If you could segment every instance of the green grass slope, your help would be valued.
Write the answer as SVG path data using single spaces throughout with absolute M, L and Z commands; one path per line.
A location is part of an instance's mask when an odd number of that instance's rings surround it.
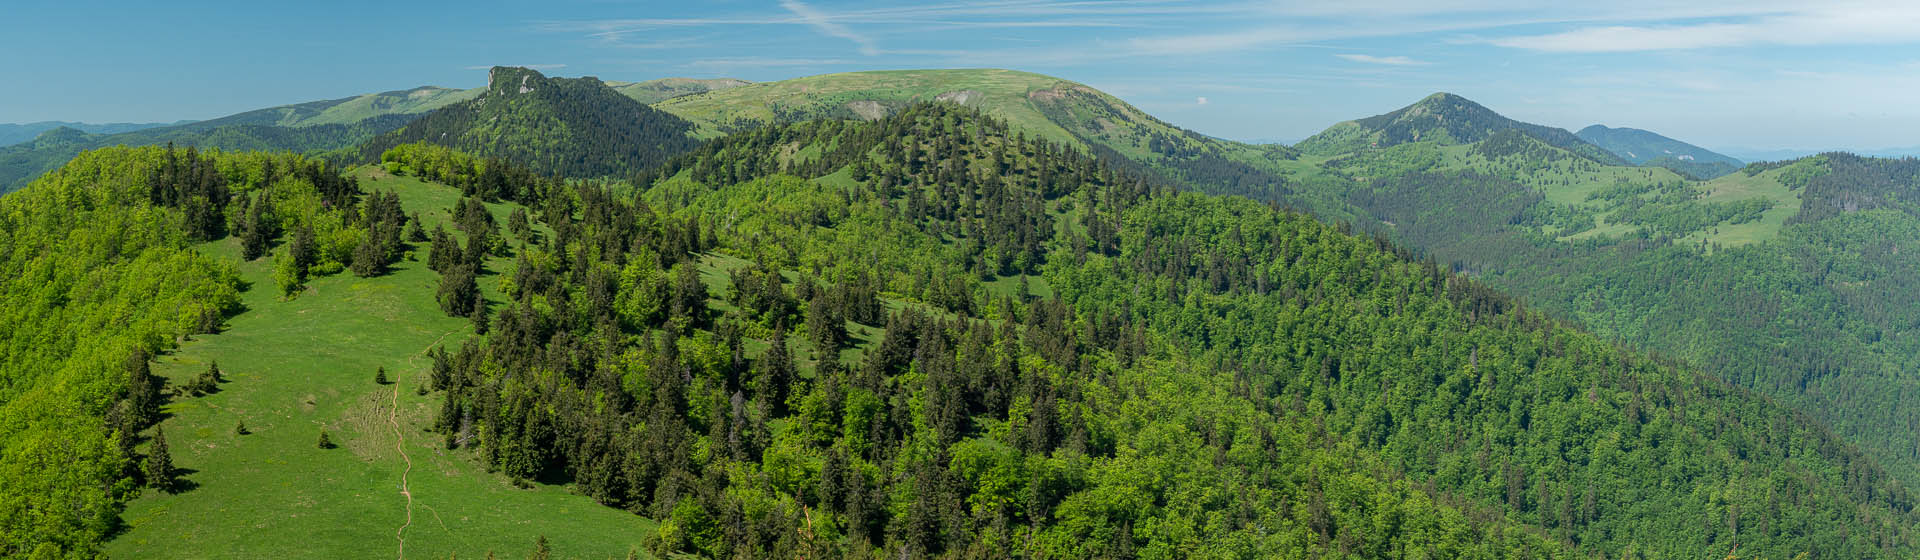
M 424 247 L 385 276 L 367 279 L 344 275 L 317 279 L 295 299 L 282 300 L 273 288 L 271 258 L 238 265 L 241 280 L 252 287 L 240 299 L 246 311 L 232 318 L 223 334 L 203 336 L 160 359 L 155 371 L 181 385 L 216 361 L 229 377 L 218 393 L 172 404 L 166 423 L 176 466 L 191 470 L 192 490 L 177 494 L 150 493 L 130 503 L 123 515 L 127 528 L 106 546 L 110 556 L 134 558 L 200 558 L 212 551 L 235 557 L 316 558 L 375 557 L 404 553 L 418 557 L 481 557 L 490 551 L 514 558 L 530 550 L 537 535 L 551 538 L 557 558 L 622 558 L 652 532 L 653 522 L 550 485 L 517 488 L 504 476 L 490 473 L 467 452 L 449 451 L 438 436 L 425 432 L 438 407 L 436 398 L 415 394 L 427 381 L 431 347 L 456 348 L 473 335 L 469 321 L 443 315 L 433 301 L 438 276 L 426 269 Z M 398 192 L 408 213 L 418 213 L 429 229 L 447 223 L 459 190 L 367 169 L 360 170 L 364 189 Z M 238 241 L 232 239 L 201 246 L 201 251 L 238 262 Z M 318 449 L 315 440 L 326 429 L 339 448 Z M 373 374 L 384 367 L 392 384 L 375 385 Z M 507 205 L 490 207 L 504 223 Z M 250 433 L 235 435 L 235 425 L 244 422 Z M 511 262 L 496 258 L 495 269 Z
M 752 84 L 748 81 L 729 78 L 705 79 L 683 78 L 664 78 L 638 82 L 626 82 L 610 81 L 606 84 L 617 91 L 642 103 L 651 104 L 682 96 L 727 89 Z

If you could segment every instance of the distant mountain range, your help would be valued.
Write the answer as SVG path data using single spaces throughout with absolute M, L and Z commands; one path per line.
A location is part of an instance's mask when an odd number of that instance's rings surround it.
M 1501 131 L 1512 130 L 1602 164 L 1618 164 L 1623 162 L 1612 153 L 1562 129 L 1511 120 L 1461 96 L 1443 92 L 1434 94 L 1412 105 L 1386 114 L 1340 123 L 1299 143 L 1296 148 L 1309 154 L 1330 155 L 1366 148 L 1385 148 L 1409 142 L 1436 141 L 1443 146 L 1480 142 Z
M 351 148 L 379 135 L 396 130 L 428 112 L 476 98 L 489 88 L 454 89 L 432 86 L 421 87 L 257 109 L 205 121 L 183 121 L 167 124 L 119 124 L 97 125 L 52 121 L 22 125 L 0 125 L 0 140 L 7 134 L 28 134 L 18 141 L 0 142 L 0 195 L 23 186 L 86 150 L 115 145 L 140 146 L 170 144 L 232 150 L 270 150 L 317 153 Z M 750 83 L 741 80 L 670 78 L 638 82 L 608 82 L 615 92 L 644 104 L 700 92 L 736 87 Z
M 91 134 L 112 134 L 152 128 L 183 125 L 196 121 L 183 120 L 170 123 L 108 123 L 102 124 L 62 121 L 46 121 L 18 124 L 0 123 L 0 146 L 10 146 L 29 141 L 45 132 L 64 127 Z
M 1862 149 L 1858 148 L 1790 149 L 1737 148 L 1723 150 L 1728 154 L 1750 162 L 1777 161 L 1788 161 L 1828 152 L 1844 152 L 1862 156 L 1891 158 L 1912 157 L 1920 157 L 1920 146 Z
M 1668 168 L 1697 179 L 1710 179 L 1731 173 L 1745 164 L 1740 160 L 1645 130 L 1630 128 L 1613 128 L 1596 124 L 1582 129 L 1575 134 L 1582 139 L 1606 149 L 1635 165 L 1653 165 Z

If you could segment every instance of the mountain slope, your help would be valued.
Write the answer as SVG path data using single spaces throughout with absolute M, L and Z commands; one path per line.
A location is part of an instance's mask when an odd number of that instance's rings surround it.
M 814 76 L 755 84 L 675 98 L 656 104 L 658 108 L 695 122 L 699 136 L 710 137 L 770 124 L 818 119 L 875 120 L 916 102 L 941 101 L 976 109 L 1008 122 L 1016 131 L 1091 153 L 1110 164 L 1167 179 L 1179 185 L 1214 193 L 1239 194 L 1278 201 L 1337 220 L 1360 219 L 1336 194 L 1339 185 L 1301 186 L 1331 180 L 1310 164 L 1300 161 L 1297 152 L 1282 145 L 1252 145 L 1210 137 L 1164 122 L 1115 97 L 1085 85 L 1052 76 L 1001 69 L 958 69 L 856 72 Z
M 108 135 L 89 134 L 69 128 L 51 130 L 27 143 L 0 148 L 0 194 L 14 190 L 86 150 L 118 145 L 141 146 L 172 144 L 182 147 L 191 146 L 210 149 L 287 151 L 310 154 L 348 148 L 364 140 L 399 127 L 412 119 L 413 115 L 390 114 L 372 117 L 349 124 L 326 124 L 291 127 L 260 124 L 231 124 L 204 127 L 201 123 L 180 126 L 162 127 Z
M 32 140 L 43 133 L 58 128 L 69 128 L 87 133 L 98 134 L 111 134 L 160 127 L 187 124 L 193 121 L 182 121 L 171 123 L 114 123 L 98 124 L 58 121 L 45 121 L 41 122 L 18 124 L 0 124 L 0 147 L 10 146 Z
M 1708 181 L 1696 181 L 1662 168 L 1599 165 L 1516 130 L 1490 134 L 1476 143 L 1450 145 L 1451 133 L 1429 129 L 1419 140 L 1328 155 L 1323 168 L 1348 179 L 1345 197 L 1369 218 L 1357 225 L 1411 245 L 1547 310 L 1634 346 L 1686 360 L 1727 381 L 1780 399 L 1823 421 L 1908 484 L 1920 483 L 1920 445 L 1909 428 L 1920 425 L 1920 362 L 1920 328 L 1898 318 L 1920 314 L 1909 294 L 1920 269 L 1920 225 L 1908 202 L 1920 183 L 1904 163 L 1838 154 L 1752 166 Z M 1303 150 L 1332 150 L 1341 130 L 1359 130 L 1357 122 L 1338 126 Z
M 1594 556 L 1694 557 L 1726 554 L 1737 532 L 1742 551 L 1762 558 L 1852 548 L 1847 554 L 1904 554 L 1908 543 L 1881 550 L 1874 540 L 1818 528 L 1817 517 L 1769 514 L 1734 521 L 1727 514 L 1779 511 L 1762 491 L 1731 490 L 1711 499 L 1698 488 L 1770 488 L 1771 473 L 1819 471 L 1805 461 L 1865 469 L 1860 478 L 1824 478 L 1815 494 L 1846 497 L 1813 507 L 1836 515 L 1851 515 L 1857 499 L 1889 520 L 1873 532 L 1904 542 L 1912 501 L 1874 463 L 1824 433 L 1820 425 L 1765 400 L 1698 374 L 1635 357 L 1523 308 L 1431 263 L 1420 264 L 1380 243 L 1250 201 L 1139 189 L 1132 179 L 1044 146 L 1029 146 L 1012 137 L 1017 127 L 972 117 L 948 104 L 910 107 L 873 123 L 805 123 L 746 132 L 703 147 L 660 173 L 663 178 L 640 196 L 649 206 L 682 208 L 663 224 L 721 219 L 715 251 L 740 260 L 729 276 L 737 305 L 731 319 L 745 332 L 801 322 L 808 329 L 793 353 L 837 344 L 838 321 L 811 319 L 823 310 L 877 335 L 861 337 L 857 354 L 825 353 L 828 376 L 803 397 L 779 395 L 746 366 L 741 392 L 731 397 L 724 366 L 686 384 L 660 376 L 670 395 L 704 391 L 717 410 L 729 399 L 747 412 L 735 423 L 649 422 L 674 427 L 639 443 L 594 434 L 606 417 L 561 412 L 495 416 L 494 424 L 577 425 L 531 458 L 502 457 L 503 468 L 555 465 L 629 508 L 659 493 L 580 451 L 636 444 L 640 457 L 670 457 L 665 470 L 710 471 L 712 466 L 761 457 L 822 457 L 822 471 L 926 473 L 938 481 L 945 463 L 962 490 L 921 500 L 968 504 L 995 493 L 984 465 L 1032 464 L 1035 454 L 1087 458 L 1096 473 L 1060 500 L 981 511 L 896 541 L 893 525 L 875 524 L 853 537 L 881 550 L 974 551 L 1002 517 L 1018 543 L 1028 522 L 1046 555 L 1088 557 L 1120 546 L 1180 550 L 1182 535 L 1235 552 L 1236 542 L 1274 546 L 1298 532 L 1306 549 L 1352 537 L 1356 556 L 1391 556 L 1398 533 L 1352 527 L 1350 519 L 1319 526 L 1346 528 L 1321 533 L 1313 521 L 1201 492 L 1198 506 L 1178 506 L 1185 479 L 1216 480 L 1221 471 L 1175 457 L 1216 457 L 1214 465 L 1240 469 L 1233 451 L 1206 447 L 1212 441 L 1236 441 L 1229 427 L 1212 436 L 1127 417 L 1120 402 L 1153 409 L 1179 390 L 1135 376 L 1176 364 L 1229 372 L 1241 388 L 1200 409 L 1238 409 L 1240 400 L 1264 403 L 1288 435 L 1287 422 L 1312 423 L 1310 440 L 1353 446 L 1419 485 L 1430 485 L 1439 502 L 1486 509 Z M 603 384 L 582 368 L 521 387 L 494 373 L 552 359 L 512 342 L 504 327 L 451 402 L 464 408 L 557 394 L 590 403 Z M 733 514 L 725 495 L 778 503 L 786 490 L 730 481 L 693 491 L 717 502 L 664 522 L 663 534 Z M 1138 527 L 1189 526 L 1187 511 L 1253 510 L 1282 541 L 1260 540 L 1231 521 L 1178 535 Z M 732 459 L 686 458 L 659 451 L 706 431 L 716 440 L 739 426 L 742 449 Z M 576 325 L 576 332 L 608 321 L 537 307 L 539 295 L 524 292 L 515 323 Z M 875 316 L 860 295 L 874 290 L 933 307 L 934 325 L 904 316 Z M 673 540 L 670 550 L 722 557 L 740 551 L 727 540 Z M 1775 428 L 1828 442 L 1818 459 L 1781 445 Z M 758 410 L 790 403 L 790 415 L 772 435 L 760 435 Z M 812 512 L 860 521 L 868 506 L 824 500 Z M 783 301 L 782 270 L 810 271 L 793 288 L 813 292 Z M 582 278 L 579 267 L 541 266 L 527 278 Z M 1301 468 L 1288 454 L 1255 448 L 1277 472 Z M 712 320 L 657 310 L 646 321 L 680 324 Z M 845 412 L 893 402 L 894 421 Z M 1051 373 L 1010 392 L 1009 371 Z M 987 333 L 980 314 L 1001 314 L 1010 334 Z M 1021 367 L 991 359 L 1018 347 L 1032 352 Z M 658 395 L 635 411 L 664 420 Z M 1254 495 L 1288 483 L 1269 479 L 1236 494 Z M 898 481 L 923 497 L 936 482 Z M 886 483 L 856 475 L 839 488 Z M 1015 459 L 979 459 L 981 447 Z M 1127 485 L 1130 476 L 1154 476 L 1154 481 Z
M 231 125 L 256 125 L 294 127 L 328 124 L 349 124 L 384 115 L 416 115 L 478 96 L 483 90 L 479 88 L 460 90 L 429 86 L 417 88 L 368 94 L 336 99 L 309 102 L 259 109 L 186 125 L 192 130 L 202 130 Z
M 330 151 L 349 147 L 398 127 L 419 114 L 477 95 L 480 90 L 456 90 L 427 86 L 408 90 L 394 91 L 260 109 L 209 120 L 108 134 L 93 134 L 70 128 L 50 130 L 30 142 L 0 148 L 0 195 L 23 186 L 31 180 L 51 170 L 85 150 L 117 145 L 140 146 L 169 144 L 231 150 L 281 150 L 305 153 Z
M 1736 159 L 1644 130 L 1629 128 L 1611 128 L 1596 124 L 1582 129 L 1575 134 L 1580 138 L 1608 150 L 1634 165 L 1652 165 L 1669 168 L 1698 179 L 1713 179 L 1737 170 L 1745 164 Z
M 1618 157 L 1564 130 L 1511 120 L 1460 96 L 1442 92 L 1434 94 L 1414 104 L 1386 114 L 1340 123 L 1299 143 L 1295 147 L 1306 153 L 1318 155 L 1335 155 L 1368 148 L 1386 148 L 1405 143 L 1427 140 L 1449 145 L 1480 142 L 1499 130 L 1516 130 L 1528 136 L 1601 164 L 1616 165 L 1622 163 Z
M 377 161 L 382 153 L 398 145 L 422 141 L 439 144 L 481 156 L 506 159 L 543 173 L 575 177 L 627 176 L 691 149 L 696 143 L 689 135 L 693 126 L 683 120 L 622 95 L 595 78 L 549 78 L 531 69 L 496 67 L 490 71 L 488 88 L 480 96 L 435 110 L 401 128 L 367 141 L 358 149 L 365 161 Z
M 682 96 L 727 89 L 747 85 L 752 82 L 729 78 L 707 79 L 677 78 L 663 78 L 639 82 L 606 82 L 608 86 L 625 95 L 642 103 L 651 104 Z

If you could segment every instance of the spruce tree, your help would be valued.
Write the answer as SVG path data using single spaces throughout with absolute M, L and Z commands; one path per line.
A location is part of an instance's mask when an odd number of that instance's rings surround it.
M 384 370 L 384 366 L 378 368 L 374 381 L 378 385 L 383 385 L 388 384 L 388 380 Z
M 406 232 L 406 237 L 409 242 L 416 243 L 427 242 L 429 239 L 422 226 L 418 213 L 414 213 L 408 221 L 408 226 Z
M 163 429 L 156 428 L 154 439 L 147 458 L 145 472 L 149 486 L 164 491 L 171 492 L 175 485 L 174 470 Z
M 320 431 L 317 443 L 317 447 L 321 449 L 331 449 L 335 447 L 334 443 L 331 440 L 327 431 L 323 430 Z
M 137 430 L 152 424 L 158 416 L 159 398 L 157 381 L 151 374 L 146 352 L 142 350 L 137 350 L 128 360 L 129 377 L 128 384 L 128 400 L 129 404 L 128 415 L 129 425 Z
M 440 285 L 436 296 L 441 308 L 448 316 L 455 317 L 471 316 L 476 307 L 480 307 L 480 295 L 473 267 L 462 264 L 454 264 L 442 272 Z
M 375 276 L 384 272 L 386 257 L 386 252 L 375 231 L 369 230 L 367 236 L 354 248 L 351 266 L 352 272 L 357 276 L 365 278 Z

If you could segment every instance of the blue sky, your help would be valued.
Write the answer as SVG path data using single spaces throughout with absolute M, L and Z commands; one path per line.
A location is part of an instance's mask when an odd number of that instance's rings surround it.
M 1645 128 L 1712 148 L 1869 148 L 1920 144 L 1920 2 L 1542 2 L 1499 0 L 1248 2 L 1017 0 L 912 3 L 812 0 L 630 2 L 614 1 L 327 2 L 102 2 L 9 2 L 0 29 L 8 86 L 0 89 L 0 120 L 163 121 L 210 118 L 254 108 L 424 85 L 471 87 L 483 84 L 488 64 L 530 65 L 555 75 L 637 80 L 668 76 L 731 77 L 760 81 L 853 70 L 943 67 L 1004 67 L 1050 74 L 1107 90 L 1175 124 L 1227 138 L 1297 140 L 1340 120 L 1387 112 L 1439 90 L 1461 94 L 1514 118 L 1572 129 L 1595 123 Z

